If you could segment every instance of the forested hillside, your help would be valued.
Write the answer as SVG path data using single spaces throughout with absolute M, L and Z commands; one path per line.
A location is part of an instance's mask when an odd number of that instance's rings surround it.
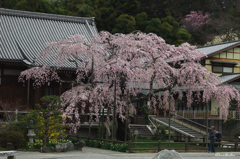
M 88 17 L 94 17 L 97 25 L 98 31 L 105 30 L 114 33 L 120 32 L 121 33 L 129 33 L 138 30 L 148 33 L 152 32 L 157 34 L 165 39 L 167 43 L 178 45 L 183 42 L 189 42 L 195 45 L 203 45 L 208 42 L 213 40 L 213 37 L 220 35 L 225 35 L 222 41 L 227 41 L 234 40 L 239 36 L 238 32 L 240 28 L 239 21 L 240 23 L 240 0 L 1 0 L 1 7 L 4 8 L 31 11 L 66 15 Z

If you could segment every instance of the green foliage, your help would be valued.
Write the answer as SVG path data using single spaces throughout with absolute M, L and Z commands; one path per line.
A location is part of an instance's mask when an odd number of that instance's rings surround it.
M 166 135 L 166 127 L 163 125 L 158 125 L 157 128 L 156 133 L 157 135 L 161 134 L 162 135 Z
M 69 139 L 73 144 L 79 142 L 80 140 L 78 138 L 74 137 L 68 137 L 68 141 Z
M 151 139 L 155 141 L 161 140 L 159 141 L 164 142 L 165 142 L 167 138 L 166 136 L 153 136 Z
M 22 145 L 23 147 L 24 141 L 25 143 L 24 136 L 21 132 L 9 130 L 7 130 L 0 133 L 0 147 L 1 147 L 5 148 L 7 145 L 7 143 L 12 143 L 15 149 L 16 148 L 20 148 Z
M 237 128 L 235 132 L 235 136 L 238 140 L 238 136 L 240 136 L 240 128 Z
M 23 134 L 24 134 L 24 140 L 27 141 L 28 139 L 27 132 L 28 134 L 27 124 L 26 124 L 22 122 L 18 122 L 14 121 L 15 122 L 9 122 L 11 123 L 7 124 L 6 129 L 8 131 L 14 131 L 19 132 Z
M 81 4 L 83 5 L 79 5 L 79 8 L 77 12 L 77 15 L 83 17 L 94 17 L 95 15 L 93 11 L 93 8 L 86 4 Z
M 231 116 L 228 115 L 227 118 L 226 122 L 224 123 L 226 126 L 230 126 L 237 120 Z
M 43 145 L 43 141 L 41 140 L 35 139 L 34 142 L 34 144 L 32 145 L 31 146 L 28 142 L 25 146 L 26 150 L 35 149 L 41 149 Z M 57 143 L 64 143 L 69 142 L 71 141 L 65 140 L 61 140 L 57 142 L 56 140 L 49 140 L 48 142 L 47 140 L 46 147 L 55 147 Z
M 139 30 L 144 31 L 149 22 L 147 20 L 147 16 L 146 12 L 143 12 L 136 15 L 136 26 L 137 30 Z
M 150 32 L 154 33 L 159 34 L 157 35 L 161 34 L 161 20 L 158 18 L 154 18 L 152 19 L 151 19 L 148 25 L 145 30 L 146 33 L 152 33 Z
M 123 14 L 121 15 L 117 18 L 115 27 L 112 31 L 112 33 L 122 33 L 127 34 L 135 30 L 135 28 L 136 22 L 134 17 L 127 14 Z
M 7 8 L 11 9 L 21 0 L 5 0 L 4 7 Z
M 83 140 L 86 144 L 86 146 L 98 148 L 100 148 L 100 145 L 102 145 L 102 148 L 105 149 L 114 150 L 112 151 L 126 152 L 126 151 L 128 148 L 128 144 L 122 143 L 124 144 L 118 144 L 112 145 L 114 144 L 110 142 L 106 143 L 108 142 L 103 142 L 102 140 L 102 142 L 94 140 L 83 139 L 85 140 Z
M 19 117 L 20 126 L 25 127 L 29 125 L 30 120 L 33 120 L 34 124 L 30 127 L 34 128 L 35 134 L 36 134 L 36 138 L 44 140 L 43 144 L 45 147 L 49 139 L 57 138 L 63 131 L 64 130 L 62 125 L 63 121 L 61 116 L 62 114 L 63 113 L 57 110 L 61 108 L 61 102 L 62 102 L 58 96 L 45 96 L 41 98 L 41 104 L 37 104 L 36 106 L 39 110 L 31 110 L 29 114 L 20 116 Z
M 157 35 L 162 37 L 167 43 L 176 45 L 177 46 L 184 42 L 186 42 L 191 36 L 185 29 L 179 28 L 179 23 L 172 17 L 170 12 L 167 12 L 166 15 L 168 15 L 160 20 L 159 18 L 153 18 L 147 23 L 145 24 L 148 24 L 145 29 L 145 32 L 148 33 L 156 33 Z
M 101 126 L 100 127 L 100 135 L 103 134 L 103 137 L 101 138 L 106 139 L 106 135 L 107 129 L 105 125 Z M 112 125 L 109 125 L 109 129 L 111 134 L 112 134 Z M 97 129 L 97 134 L 99 134 L 99 126 Z M 116 127 L 116 131 L 118 127 L 118 126 L 117 124 Z M 103 131 L 103 132 L 102 133 L 102 131 Z
M 145 119 L 145 124 L 147 124 L 148 120 L 148 116 L 150 113 L 150 107 L 149 106 L 145 104 L 145 105 L 142 106 L 139 111 L 140 111 L 141 115 L 143 115 Z
M 169 11 L 165 14 L 165 11 L 158 15 L 151 15 L 159 11 L 159 7 L 154 10 L 149 10 L 148 8 L 154 7 L 158 6 L 163 7 L 162 2 L 159 1 L 151 3 L 147 3 L 141 0 L 113 0 L 109 1 L 101 0 L 63 0 L 59 1 L 51 0 L 52 1 L 46 0 L 7 0 L 3 5 L 7 8 L 21 10 L 49 13 L 66 15 L 86 17 L 95 17 L 95 21 L 99 32 L 103 30 L 113 33 L 122 33 L 126 34 L 138 30 L 148 33 L 155 33 L 165 39 L 167 43 L 178 45 L 183 42 L 187 41 L 190 37 L 186 30 L 179 30 L 179 23 L 173 17 Z
M 0 151 L 6 151 L 6 148 L 1 148 L 0 146 Z

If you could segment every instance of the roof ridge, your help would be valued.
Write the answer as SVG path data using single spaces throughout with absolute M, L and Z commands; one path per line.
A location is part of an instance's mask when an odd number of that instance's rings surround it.
M 71 22 L 86 23 L 86 19 L 90 25 L 94 25 L 94 21 L 95 17 L 84 17 L 70 16 L 54 14 L 45 13 L 35 12 L 26 11 L 14 10 L 10 9 L 0 8 L 0 15 L 6 15 L 15 16 L 31 18 L 44 19 L 54 20 L 59 21 Z
M 209 47 L 219 45 L 230 43 L 239 42 L 240 44 L 240 40 L 234 40 L 236 41 L 231 41 L 225 42 L 214 44 L 203 46 L 197 47 L 197 49 L 200 48 Z
M 233 73 L 229 74 L 224 74 L 218 77 L 228 76 L 233 75 L 240 75 L 240 73 Z

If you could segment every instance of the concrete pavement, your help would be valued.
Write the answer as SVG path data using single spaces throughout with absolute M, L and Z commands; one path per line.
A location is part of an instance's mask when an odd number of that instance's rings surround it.
M 16 159 L 121 159 L 119 158 L 126 159 L 151 159 L 158 153 L 124 153 L 113 151 L 100 149 L 89 147 L 85 147 L 84 146 L 83 151 L 73 151 L 62 153 L 49 153 L 29 152 L 19 152 L 19 153 L 16 157 Z M 181 156 L 185 159 L 240 159 L 240 152 L 227 152 L 229 153 L 224 152 L 220 152 L 218 153 L 180 153 Z

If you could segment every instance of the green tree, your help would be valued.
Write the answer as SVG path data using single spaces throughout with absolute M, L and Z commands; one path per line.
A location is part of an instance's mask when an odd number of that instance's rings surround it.
M 19 1 L 20 3 L 20 0 L 5 0 L 4 4 L 2 1 L 3 4 L 2 5 L 6 8 L 12 9 Z
M 112 33 L 122 33 L 127 34 L 135 30 L 135 28 L 136 22 L 134 17 L 126 14 L 123 14 L 121 15 L 117 18 L 115 28 L 113 28 Z
M 34 125 L 32 127 L 34 128 L 38 138 L 43 140 L 43 148 L 47 147 L 46 146 L 46 144 L 51 136 L 51 134 L 59 132 L 63 129 L 62 124 L 63 123 L 62 116 L 62 112 L 58 110 L 61 108 L 61 102 L 62 102 L 58 96 L 45 96 L 41 98 L 41 104 L 36 104 L 36 108 L 37 106 L 38 110 L 31 110 L 29 114 L 21 117 L 19 121 L 27 125 L 29 124 L 30 120 L 32 120 L 34 121 Z
M 20 1 L 12 8 L 18 10 L 22 10 L 36 12 L 53 13 L 53 10 L 52 10 L 50 1 L 46 0 L 22 0 Z
M 148 24 L 145 30 L 146 33 L 155 33 L 163 38 L 167 43 L 172 44 L 179 45 L 182 43 L 187 41 L 191 36 L 185 29 L 179 28 L 179 23 L 172 17 L 170 12 L 167 12 L 166 15 L 168 15 L 160 20 L 159 18 L 152 18 Z
M 148 20 L 147 22 L 147 16 L 146 12 L 143 12 L 136 15 L 136 26 L 137 30 L 139 30 L 144 31 L 149 22 Z

